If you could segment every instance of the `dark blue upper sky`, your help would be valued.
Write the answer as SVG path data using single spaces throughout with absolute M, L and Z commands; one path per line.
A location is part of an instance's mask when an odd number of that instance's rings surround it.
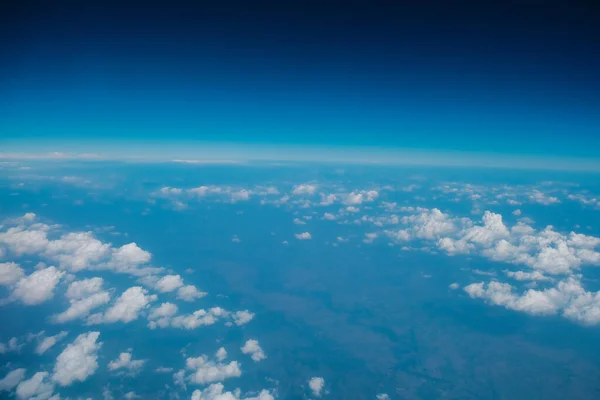
M 5 1 L 0 12 L 1 79 L 0 84 L 0 136 L 29 145 L 40 139 L 196 140 L 226 142 L 377 146 L 570 156 L 597 157 L 600 144 L 600 13 L 597 6 L 571 2 L 467 2 L 411 1 L 320 2 L 304 1 L 254 2 L 185 2 L 167 2 L 37 1 Z

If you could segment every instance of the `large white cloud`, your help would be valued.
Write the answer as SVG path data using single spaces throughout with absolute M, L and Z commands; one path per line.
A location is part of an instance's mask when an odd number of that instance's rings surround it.
M 166 275 L 158 280 L 155 285 L 156 290 L 162 293 L 169 292 L 173 291 L 183 286 L 183 280 L 180 275 Z
M 184 301 L 188 302 L 192 302 L 196 300 L 206 296 L 207 293 L 199 290 L 193 285 L 187 285 L 179 288 L 177 292 L 177 298 Z
M 247 310 L 241 310 L 243 311 L 238 311 L 232 314 L 232 318 L 234 323 L 238 326 L 241 326 L 246 324 L 251 321 L 254 317 L 255 314 L 250 312 Z
M 42 303 L 52 298 L 54 294 L 54 290 L 58 283 L 65 273 L 53 267 L 48 267 L 36 271 L 29 275 L 21 279 L 17 282 L 13 291 L 12 296 L 27 305 L 34 305 Z
M 264 352 L 260 346 L 257 340 L 250 339 L 246 341 L 246 343 L 241 347 L 241 351 L 245 354 L 250 355 L 252 359 L 256 362 L 260 361 L 266 358 L 266 356 Z
M 103 279 L 96 277 L 94 278 L 72 282 L 67 290 L 66 297 L 69 298 L 70 306 L 67 310 L 53 317 L 55 322 L 66 322 L 71 320 L 88 316 L 91 310 L 106 304 L 110 301 L 110 292 L 102 290 Z
M 172 327 L 188 329 L 195 329 L 202 326 L 212 325 L 222 318 L 229 316 L 229 312 L 219 307 L 213 307 L 207 311 L 202 309 L 196 311 L 191 314 L 178 316 L 171 319 L 171 325 Z
M 136 320 L 142 310 L 149 306 L 152 301 L 156 300 L 157 296 L 155 295 L 149 295 L 147 290 L 139 286 L 135 286 L 128 289 L 119 296 L 111 307 L 107 309 L 104 315 L 92 315 L 89 320 L 90 323 L 111 323 L 120 321 L 126 323 Z
M 52 347 L 58 342 L 66 337 L 68 333 L 66 331 L 62 331 L 54 336 L 45 337 L 39 342 L 35 349 L 35 353 L 40 355 L 45 353 L 49 349 Z
M 128 371 L 129 374 L 135 374 L 139 372 L 146 362 L 146 360 L 134 360 L 131 353 L 125 352 L 120 353 L 119 357 L 108 364 L 108 369 L 111 371 L 119 370 L 123 369 Z
M 20 382 L 16 390 L 16 397 L 21 400 L 27 399 L 40 400 L 45 400 L 50 398 L 54 389 L 54 385 L 48 380 L 49 374 L 46 372 L 37 372 L 32 378 Z
M 148 325 L 152 330 L 158 327 L 162 328 L 166 328 L 170 325 L 171 319 L 178 311 L 178 307 L 174 304 L 166 302 L 161 304 L 160 306 L 151 310 L 148 316 L 149 323 Z
M 309 381 L 308 383 L 313 395 L 316 397 L 321 397 L 322 393 L 325 383 L 324 378 L 320 377 L 312 377 Z
M 62 386 L 68 386 L 77 381 L 84 381 L 90 376 L 94 374 L 98 367 L 98 352 L 102 345 L 98 340 L 100 332 L 88 332 L 78 336 L 73 343 L 69 344 L 58 357 L 54 369 L 52 379 L 57 382 Z
M 5 263 L 0 263 L 0 285 L 11 285 L 15 283 L 21 279 L 24 275 L 24 271 L 17 263 L 11 262 Z
M 0 391 L 9 391 L 16 387 L 25 377 L 26 369 L 22 368 L 18 368 L 9 372 L 4 378 L 0 380 Z
M 274 400 L 275 397 L 272 395 L 270 391 L 263 389 L 255 396 L 245 397 L 241 397 L 241 392 L 238 388 L 232 392 L 224 390 L 224 385 L 221 383 L 210 384 L 205 390 L 195 390 L 192 394 L 191 400 Z
M 191 357 L 186 359 L 186 368 L 193 371 L 189 378 L 191 382 L 202 385 L 215 382 L 219 382 L 229 378 L 240 377 L 242 373 L 238 361 L 232 361 L 227 364 L 210 360 L 207 356 L 203 355 L 202 356 L 193 358 Z

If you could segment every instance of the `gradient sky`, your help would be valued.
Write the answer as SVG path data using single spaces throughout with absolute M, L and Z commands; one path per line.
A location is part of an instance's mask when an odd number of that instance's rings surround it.
M 600 54 L 597 43 L 600 36 L 600 14 L 597 8 L 570 2 L 501 2 L 493 7 L 487 2 L 395 1 L 343 2 L 214 2 L 210 6 L 155 2 L 16 1 L 3 2 L 0 18 L 0 141 L 18 142 L 24 151 L 38 141 L 126 140 L 135 142 L 190 141 L 296 145 L 342 145 L 598 158 L 600 145 Z

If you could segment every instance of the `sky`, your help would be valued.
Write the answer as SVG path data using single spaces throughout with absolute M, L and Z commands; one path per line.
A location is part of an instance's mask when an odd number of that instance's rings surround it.
M 597 161 L 600 144 L 600 56 L 597 51 L 599 9 L 589 3 L 484 2 L 296 2 L 147 2 L 3 1 L 0 23 L 1 72 L 0 99 L 0 144 L 11 152 L 64 151 L 61 147 L 75 147 L 78 152 L 93 152 L 99 141 L 108 153 L 134 149 L 141 153 L 149 142 L 160 148 L 163 143 L 187 150 L 223 143 L 229 146 L 269 146 L 318 148 L 363 148 L 373 161 L 379 157 L 375 149 L 414 149 L 432 153 L 467 153 L 540 157 L 549 165 L 557 158 Z M 284 159 L 290 151 L 276 151 Z

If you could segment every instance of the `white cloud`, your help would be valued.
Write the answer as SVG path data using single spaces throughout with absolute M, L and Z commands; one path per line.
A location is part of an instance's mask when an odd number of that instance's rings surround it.
M 71 283 L 66 293 L 66 297 L 69 298 L 70 306 L 67 310 L 53 317 L 54 321 L 61 323 L 88 316 L 91 310 L 106 304 L 110 301 L 110 293 L 102 290 L 103 278 L 94 277 L 96 278 L 85 279 Z
M 600 292 L 587 292 L 573 276 L 559 282 L 557 286 L 549 289 L 539 290 L 530 289 L 522 294 L 516 293 L 511 285 L 494 281 L 487 284 L 483 282 L 468 285 L 464 289 L 471 297 L 483 299 L 492 304 L 503 306 L 508 309 L 525 312 L 536 315 L 550 315 L 560 313 L 566 318 L 585 324 L 592 325 L 600 323 Z
M 365 202 L 371 202 L 375 200 L 379 195 L 378 191 L 373 190 L 367 191 L 364 190 L 360 191 L 354 191 L 344 196 L 343 203 L 350 206 L 355 205 L 359 205 Z
M 306 222 L 298 218 L 294 218 L 293 223 L 297 225 L 305 225 L 306 223 Z
M 54 290 L 65 272 L 59 270 L 54 267 L 48 267 L 36 271 L 29 275 L 21 279 L 17 282 L 13 291 L 12 296 L 27 305 L 34 305 L 42 303 L 52 298 L 54 294 Z
M 127 370 L 131 374 L 135 374 L 139 372 L 146 362 L 146 360 L 132 360 L 132 353 L 124 352 L 120 353 L 119 357 L 108 364 L 108 370 L 113 371 L 123 369 Z
M 178 289 L 177 296 L 178 299 L 188 302 L 192 302 L 196 300 L 206 296 L 208 293 L 200 291 L 193 285 L 187 285 Z
M 516 216 L 520 216 L 522 213 L 520 209 L 517 209 L 513 211 L 512 214 Z
M 326 220 L 335 220 L 337 219 L 336 216 L 330 213 L 325 213 L 323 217 Z
M 187 329 L 195 329 L 202 326 L 212 325 L 218 321 L 218 319 L 229 316 L 229 312 L 219 307 L 213 307 L 207 311 L 202 309 L 196 311 L 191 314 L 178 316 L 171 319 L 171 325 L 173 327 Z
M 238 311 L 232 314 L 232 318 L 234 323 L 238 326 L 241 326 L 251 321 L 255 315 L 255 314 L 250 312 L 247 310 L 241 310 L 243 311 Z
M 57 261 L 60 264 L 61 268 L 68 269 L 75 272 L 89 268 L 91 265 L 99 262 L 109 255 L 110 248 L 110 244 L 103 243 L 94 237 L 93 232 L 77 232 L 73 233 L 68 233 L 55 240 L 49 241 L 43 254 L 47 257 Z
M 309 381 L 308 383 L 313 395 L 316 397 L 321 397 L 323 388 L 324 388 L 325 382 L 323 378 L 321 377 L 312 377 Z
M 539 281 L 550 280 L 550 279 L 538 271 L 529 272 L 519 271 L 505 271 L 506 275 L 518 281 Z
M 219 362 L 222 362 L 227 356 L 227 352 L 225 348 L 223 347 L 221 347 L 216 353 L 216 357 Z
M 135 286 L 128 289 L 119 296 L 113 305 L 105 312 L 103 316 L 94 316 L 90 317 L 90 323 L 101 323 L 99 322 L 110 323 L 119 321 L 127 323 L 137 319 L 141 311 L 147 307 L 152 301 L 156 300 L 156 295 L 149 295 L 147 290 L 139 286 Z
M 49 374 L 46 372 L 37 372 L 33 377 L 28 380 L 25 380 L 19 383 L 16 390 L 16 397 L 19 399 L 26 399 L 45 400 L 51 398 L 54 387 L 52 383 L 47 380 Z
M 24 276 L 24 272 L 22 268 L 17 264 L 13 262 L 9 262 L 5 263 L 0 263 L 0 285 L 12 285 L 18 281 Z
M 39 342 L 35 349 L 35 353 L 40 355 L 45 353 L 49 349 L 55 345 L 58 342 L 67 336 L 68 333 L 65 331 L 61 331 L 61 332 L 53 336 L 46 337 Z
M 18 368 L 9 372 L 0 382 L 0 391 L 9 391 L 16 387 L 24 378 L 25 376 L 26 369 L 22 368 Z
M 560 200 L 558 198 L 544 194 L 545 193 L 538 191 L 540 190 L 533 190 L 529 195 L 528 197 L 530 201 L 536 203 L 544 205 L 548 205 L 553 204 L 560 203 Z
M 258 362 L 266 358 L 266 356 L 264 353 L 257 340 L 250 339 L 246 341 L 246 343 L 241 347 L 241 351 L 245 354 L 249 354 L 253 361 Z
M 316 191 L 317 187 L 316 185 L 306 184 L 295 185 L 292 191 L 293 196 L 294 195 L 313 195 Z
M 274 396 L 267 390 L 262 390 L 257 396 L 245 397 L 241 397 L 241 393 L 239 389 L 234 390 L 233 392 L 229 391 L 224 391 L 224 386 L 221 382 L 212 384 L 203 390 L 195 390 L 192 394 L 191 400 L 275 400 Z
M 156 290 L 162 293 L 169 292 L 173 291 L 183 286 L 183 280 L 180 275 L 167 275 L 158 280 L 155 286 Z
M 388 394 L 384 393 L 381 393 L 376 395 L 376 400 L 390 400 L 390 396 Z
M 148 325 L 151 329 L 155 329 L 156 327 L 165 328 L 169 326 L 172 318 L 178 311 L 178 307 L 174 304 L 166 302 L 161 304 L 160 306 L 151 310 L 148 316 L 148 320 L 150 321 Z
M 202 385 L 214 382 L 219 382 L 229 378 L 237 377 L 241 377 L 241 371 L 239 363 L 236 360 L 226 364 L 209 360 L 207 356 L 203 355 L 199 357 L 186 359 L 186 368 L 193 371 L 190 377 L 191 382 Z
M 301 240 L 309 240 L 313 238 L 309 232 L 303 232 L 305 233 L 295 234 L 296 239 Z
M 450 283 L 449 288 L 453 290 L 457 290 L 460 286 L 457 282 L 451 284 Z
M 0 342 L 0 354 L 2 354 L 10 352 L 15 352 L 19 351 L 24 344 L 20 343 L 17 337 L 13 337 L 5 344 Z
M 132 242 L 117 249 L 113 250 L 112 259 L 111 263 L 117 266 L 117 270 L 127 270 L 149 262 L 152 257 L 150 253 L 138 247 L 136 243 Z
M 97 342 L 100 332 L 87 332 L 89 333 L 80 334 L 73 343 L 69 344 L 58 357 L 54 369 L 52 379 L 57 382 L 62 386 L 68 386 L 77 381 L 83 382 L 90 376 L 94 374 L 98 367 L 97 354 L 103 343 Z

